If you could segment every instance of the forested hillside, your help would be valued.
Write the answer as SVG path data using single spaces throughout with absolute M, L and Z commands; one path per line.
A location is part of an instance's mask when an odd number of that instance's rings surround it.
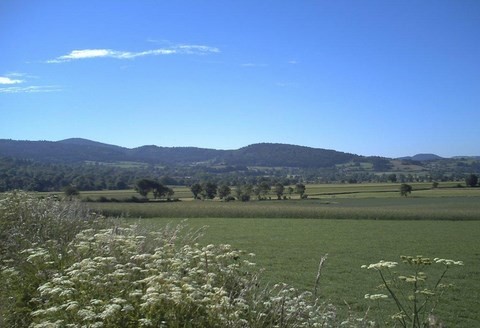
M 282 144 L 262 143 L 244 147 L 234 151 L 226 152 L 223 158 L 228 164 L 233 164 L 253 166 L 286 167 L 300 167 L 309 168 L 330 167 L 338 164 L 342 164 L 354 160 L 360 160 L 362 156 L 331 150 L 312 148 L 308 147 Z
M 361 156 L 330 150 L 291 145 L 265 143 L 252 145 L 236 150 L 220 150 L 189 147 L 160 147 L 152 145 L 130 149 L 77 138 L 55 142 L 47 141 L 30 141 L 0 140 L 0 156 L 34 160 L 43 162 L 66 163 L 79 163 L 87 161 L 104 162 L 109 163 L 123 161 L 173 165 L 194 164 L 206 162 L 213 164 L 244 165 L 251 166 L 315 168 L 328 167 L 337 164 L 342 164 L 355 159 L 361 159 Z
M 413 160 L 426 157 L 420 156 L 395 160 L 381 157 L 367 157 L 330 150 L 290 145 L 265 143 L 252 145 L 235 150 L 219 150 L 188 147 L 168 147 L 146 146 L 130 149 L 83 139 L 69 139 L 57 142 L 0 140 L 0 191 L 19 189 L 38 191 L 59 191 L 68 186 L 74 186 L 79 190 L 125 189 L 133 188 L 137 180 L 146 178 L 159 180 L 166 185 L 190 185 L 197 182 L 208 181 L 230 185 L 255 184 L 267 180 L 271 184 L 278 182 L 286 185 L 299 182 L 318 183 L 344 182 L 349 183 L 374 182 L 463 181 L 467 174 L 480 174 L 480 159 L 473 157 L 445 159 L 427 155 L 427 160 Z

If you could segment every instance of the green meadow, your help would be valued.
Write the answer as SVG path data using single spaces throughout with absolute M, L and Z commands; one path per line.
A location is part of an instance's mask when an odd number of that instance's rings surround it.
M 193 200 L 187 187 L 175 188 L 176 202 L 152 201 L 145 203 L 105 202 L 90 202 L 89 207 L 110 216 L 120 216 L 149 230 L 164 226 L 169 223 L 187 222 L 188 227 L 195 230 L 205 227 L 200 243 L 229 244 L 235 248 L 255 253 L 257 266 L 264 269 L 262 280 L 269 283 L 285 282 L 303 290 L 313 291 L 320 257 L 329 254 L 322 271 L 319 285 L 321 300 L 335 304 L 345 313 L 348 309 L 360 315 L 369 309 L 372 316 L 378 304 L 369 304 L 364 298 L 364 294 L 384 292 L 375 288 L 382 282 L 375 272 L 364 270 L 360 266 L 384 260 L 400 262 L 400 255 L 419 255 L 464 261 L 465 266 L 450 269 L 445 278 L 446 282 L 455 285 L 445 296 L 437 312 L 449 327 L 474 327 L 480 325 L 480 249 L 480 188 L 459 188 L 456 183 L 441 184 L 440 188 L 431 189 L 431 184 L 413 184 L 413 192 L 407 197 L 400 197 L 398 184 L 355 184 L 307 185 L 308 200 L 300 200 L 296 194 L 288 195 L 286 200 L 277 200 L 271 195 L 272 200 L 243 202 L 236 201 L 226 202 L 215 200 Z M 82 192 L 80 197 L 94 199 L 102 196 L 121 199 L 135 195 L 134 191 L 104 191 L 90 193 Z M 385 301 L 384 307 L 391 313 L 395 312 L 392 302 Z
M 194 200 L 186 187 L 175 190 L 175 196 L 181 200 L 176 202 L 156 201 L 151 201 L 147 203 L 109 202 L 99 202 L 89 203 L 89 206 L 108 215 L 132 217 L 195 218 L 297 218 L 324 219 L 342 219 L 427 220 L 479 220 L 480 206 L 480 188 L 465 188 L 415 189 L 409 197 L 399 197 L 399 185 L 377 185 L 373 184 L 360 186 L 336 185 L 307 186 L 308 199 L 300 200 L 297 195 L 292 195 L 290 200 L 277 200 L 273 196 L 271 200 L 243 202 L 236 201 L 226 202 L 215 200 Z M 100 192 L 82 193 L 82 197 L 89 197 L 93 199 L 103 196 L 121 199 L 133 196 L 133 191 L 123 191 L 115 192 Z
M 380 260 L 400 261 L 400 255 L 419 255 L 459 260 L 465 263 L 464 267 L 453 268 L 444 279 L 449 283 L 454 283 L 455 287 L 447 295 L 438 310 L 441 318 L 451 327 L 476 327 L 480 322 L 480 254 L 479 241 L 480 221 L 388 220 L 274 219 L 218 218 L 195 218 L 187 221 L 187 225 L 194 230 L 206 226 L 201 243 L 227 243 L 239 249 L 257 254 L 254 260 L 260 268 L 264 268 L 263 279 L 268 283 L 285 282 L 303 290 L 313 291 L 320 257 L 329 254 L 321 273 L 319 287 L 322 300 L 331 302 L 345 311 L 350 307 L 356 313 L 366 313 L 369 304 L 364 298 L 364 294 L 386 292 L 375 288 L 382 282 L 376 273 L 360 268 L 364 264 L 376 263 Z M 163 226 L 168 223 L 181 223 L 182 219 L 148 218 L 133 221 L 148 229 Z M 389 313 L 394 313 L 393 303 L 386 302 L 383 306 L 389 309 Z

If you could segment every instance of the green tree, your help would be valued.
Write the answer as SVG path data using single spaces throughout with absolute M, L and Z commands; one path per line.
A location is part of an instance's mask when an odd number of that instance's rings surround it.
M 155 199 L 162 198 L 166 196 L 171 197 L 173 194 L 173 190 L 154 180 L 148 179 L 142 179 L 137 182 L 135 188 L 138 193 L 144 197 L 147 197 L 150 192 L 152 192 Z
M 66 197 L 70 200 L 72 200 L 74 196 L 78 196 L 80 194 L 78 189 L 74 186 L 68 186 L 64 188 L 64 193 Z
M 474 174 L 469 174 L 465 179 L 466 185 L 469 187 L 475 187 L 478 183 L 478 176 Z
M 141 196 L 146 197 L 148 196 L 148 192 L 149 194 L 152 190 L 152 187 L 155 182 L 153 180 L 145 179 L 141 179 L 136 182 L 135 189 Z
M 391 174 L 389 174 L 387 178 L 388 180 L 389 181 L 393 183 L 397 182 L 397 175 L 393 173 Z
M 276 195 L 279 201 L 282 197 L 284 192 L 284 185 L 280 183 L 276 183 L 278 184 L 275 184 L 274 190 Z
M 227 185 L 223 184 L 225 185 L 221 185 L 218 189 L 218 195 L 220 199 L 223 199 L 231 194 L 231 188 Z
M 173 191 L 172 189 L 165 186 L 160 183 L 156 182 L 152 183 L 152 191 L 155 199 L 162 198 L 165 196 L 170 195 L 169 197 L 173 195 Z
M 194 183 L 190 188 L 191 191 L 194 197 L 194 199 L 198 199 L 199 197 L 199 193 L 200 195 L 203 190 L 203 187 L 198 183 Z
M 287 192 L 289 196 L 290 198 L 291 196 L 294 191 L 294 190 L 290 185 L 287 189 Z
M 203 185 L 203 190 L 205 198 L 210 199 L 214 199 L 217 193 L 217 184 L 212 182 L 208 182 Z
M 254 188 L 253 187 L 251 184 L 246 184 L 244 185 L 237 185 L 236 188 L 236 193 L 237 199 L 242 201 L 244 202 L 249 201 Z
M 300 183 L 298 183 L 298 185 L 297 183 L 295 187 L 295 191 L 298 195 L 299 193 L 300 198 L 303 199 L 304 197 L 305 192 L 306 188 L 304 184 Z
M 167 188 L 167 194 L 166 192 L 167 200 L 171 200 L 172 196 L 173 198 L 174 193 L 173 189 L 169 188 Z
M 404 184 L 401 184 L 400 190 L 401 196 L 403 196 L 407 197 L 409 193 L 410 195 L 413 189 L 411 185 L 403 183 Z
M 256 195 L 258 200 L 261 200 L 266 198 L 266 196 L 270 190 L 271 189 L 269 184 L 265 181 L 262 181 L 261 183 L 255 186 L 254 191 L 255 195 Z

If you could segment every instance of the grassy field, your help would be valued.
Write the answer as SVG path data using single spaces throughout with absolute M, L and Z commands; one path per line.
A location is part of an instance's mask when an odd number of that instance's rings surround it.
M 202 201 L 193 201 L 191 193 L 187 187 L 175 187 L 175 196 L 181 201 L 177 202 L 154 201 L 147 203 L 90 203 L 91 207 L 108 215 L 134 217 L 195 218 L 201 217 L 206 218 L 303 218 L 326 219 L 398 219 L 423 220 L 427 219 L 444 220 L 475 220 L 480 219 L 480 188 L 454 188 L 455 183 L 443 184 L 442 188 L 430 189 L 431 185 L 426 183 L 413 184 L 414 190 L 410 197 L 399 197 L 399 184 L 339 184 L 307 185 L 308 200 L 299 200 L 297 195 L 292 195 L 292 199 L 277 201 L 273 195 L 272 200 L 262 201 L 241 202 Z M 103 191 L 81 192 L 82 199 L 89 198 L 93 200 L 103 197 L 119 199 L 124 199 L 137 195 L 132 189 L 123 191 Z
M 306 200 L 266 201 L 236 202 L 202 201 L 160 202 L 140 203 L 90 203 L 89 206 L 108 215 L 133 217 L 194 218 L 224 218 L 228 217 L 239 218 L 290 218 L 331 219 L 358 219 L 423 220 L 427 219 L 438 220 L 475 220 L 480 219 L 480 204 L 479 197 L 413 197 L 403 198 L 398 196 L 389 198 L 326 198 Z
M 311 198 L 365 198 L 378 197 L 382 198 L 391 197 L 399 197 L 400 183 L 365 183 L 363 184 L 310 184 L 306 186 L 306 193 Z M 413 191 L 412 196 L 416 197 L 471 196 L 480 196 L 480 189 L 476 188 L 454 188 L 459 184 L 456 182 L 446 182 L 440 184 L 438 188 L 432 189 L 432 183 L 412 183 Z M 85 199 L 88 198 L 95 200 L 101 197 L 114 198 L 121 200 L 134 196 L 139 197 L 139 194 L 133 190 L 104 190 L 102 191 L 81 191 L 81 198 Z M 188 200 L 192 200 L 192 194 L 189 188 L 184 186 L 172 186 L 175 193 L 174 197 L 184 201 Z M 298 195 L 294 194 L 290 195 L 285 190 L 285 195 L 293 199 L 297 199 Z M 272 192 L 267 196 L 276 199 L 276 195 Z M 235 190 L 232 190 L 233 195 Z
M 329 254 L 320 283 L 322 297 L 346 309 L 345 302 L 355 311 L 362 313 L 368 308 L 363 296 L 367 293 L 373 293 L 381 280 L 373 273 L 359 268 L 363 264 L 374 263 L 382 259 L 398 261 L 400 255 L 420 255 L 464 260 L 465 266 L 448 273 L 447 278 L 457 286 L 438 310 L 451 327 L 472 327 L 480 325 L 480 315 L 477 310 L 480 305 L 480 242 L 477 235 L 480 230 L 480 189 L 458 188 L 453 183 L 442 188 L 431 189 L 429 184 L 415 184 L 413 194 L 407 198 L 399 197 L 399 184 L 329 185 L 307 185 L 307 192 L 313 200 L 300 200 L 249 202 L 187 201 L 172 203 L 126 204 L 124 208 L 143 217 L 156 217 L 137 221 L 150 229 L 171 222 L 178 222 L 183 218 L 189 218 L 188 225 L 193 228 L 208 226 L 203 243 L 228 243 L 237 248 L 257 254 L 256 261 L 259 267 L 265 268 L 264 279 L 272 283 L 283 281 L 305 290 L 313 290 L 319 260 L 322 255 Z M 94 204 L 107 207 L 113 204 Z
M 257 254 L 255 260 L 259 267 L 265 268 L 264 280 L 272 283 L 285 282 L 306 290 L 313 290 L 318 263 L 321 256 L 328 253 L 328 259 L 322 273 L 320 285 L 322 299 L 331 301 L 345 310 L 345 302 L 349 304 L 353 311 L 361 313 L 367 310 L 367 304 L 362 297 L 366 294 L 380 292 L 374 288 L 381 282 L 375 273 L 360 268 L 362 264 L 377 263 L 380 259 L 398 261 L 400 255 L 418 255 L 463 260 L 466 266 L 453 269 L 448 273 L 447 282 L 453 282 L 456 286 L 439 309 L 439 313 L 451 327 L 475 327 L 480 325 L 480 257 L 478 233 L 480 229 L 480 221 L 404 221 L 281 219 L 207 218 L 188 219 L 188 226 L 195 229 L 204 226 L 208 226 L 201 243 L 228 243 L 239 249 Z M 149 229 L 182 221 L 179 219 L 152 218 L 133 221 Z
M 363 184 L 307 185 L 308 200 L 299 200 L 296 194 L 289 200 L 252 201 L 248 202 L 194 201 L 187 187 L 175 188 L 175 196 L 182 201 L 174 202 L 124 203 L 89 203 L 90 207 L 110 215 L 129 217 L 130 222 L 136 222 L 148 229 L 160 227 L 170 222 L 176 223 L 188 217 L 188 225 L 194 229 L 204 226 L 208 226 L 201 243 L 228 243 L 239 249 L 257 254 L 256 261 L 259 267 L 265 268 L 264 280 L 271 282 L 285 282 L 306 290 L 313 290 L 319 260 L 322 255 L 329 254 L 320 283 L 321 295 L 324 300 L 330 300 L 339 307 L 348 303 L 352 310 L 361 313 L 367 311 L 367 304 L 363 298 L 366 293 L 374 293 L 381 280 L 372 272 L 360 269 L 361 265 L 386 260 L 399 261 L 400 255 L 419 255 L 452 259 L 464 261 L 465 266 L 448 272 L 447 281 L 456 285 L 439 309 L 440 316 L 452 327 L 480 327 L 480 241 L 480 188 L 455 188 L 457 183 L 441 183 L 440 188 L 432 189 L 430 184 L 412 184 L 414 189 L 410 197 L 399 197 L 399 184 Z M 127 198 L 135 195 L 134 191 L 103 191 L 90 193 L 82 192 L 80 197 L 102 197 Z

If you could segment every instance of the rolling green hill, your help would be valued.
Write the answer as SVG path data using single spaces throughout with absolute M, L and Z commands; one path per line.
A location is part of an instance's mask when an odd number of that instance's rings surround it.
M 357 183 L 366 182 L 427 182 L 464 181 L 467 174 L 480 174 L 480 161 L 475 157 L 443 158 L 433 155 L 393 159 L 375 156 L 368 157 L 331 150 L 284 144 L 270 143 L 253 144 L 236 150 L 220 150 L 189 147 L 161 147 L 150 145 L 131 149 L 84 139 L 74 138 L 55 142 L 49 141 L 24 141 L 0 139 L 0 191 L 19 189 L 42 191 L 60 190 L 69 185 L 75 185 L 81 190 L 125 189 L 132 188 L 137 180 L 143 178 L 163 179 L 164 183 L 172 185 L 187 185 L 200 181 L 214 181 L 233 185 L 240 183 L 256 183 L 263 179 L 268 179 L 271 183 L 278 181 L 289 184 L 300 182 L 318 183 L 337 182 Z
M 0 140 L 0 156 L 34 160 L 44 162 L 69 163 L 78 163 L 87 161 L 104 162 L 117 162 L 122 161 L 141 162 L 155 164 L 179 165 L 205 163 L 214 164 L 241 165 L 249 166 L 318 168 L 329 167 L 355 160 L 366 159 L 362 156 L 331 150 L 284 144 L 265 143 L 255 144 L 235 150 L 220 150 L 189 147 L 161 147 L 150 145 L 131 149 L 78 138 L 73 138 L 55 142 L 49 141 L 34 141 Z

